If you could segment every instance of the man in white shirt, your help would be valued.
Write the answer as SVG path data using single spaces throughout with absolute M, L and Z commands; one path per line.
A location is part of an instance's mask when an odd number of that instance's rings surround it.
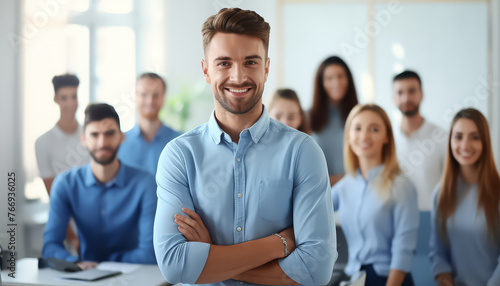
M 394 77 L 393 84 L 393 100 L 402 113 L 402 120 L 399 129 L 395 124 L 394 132 L 397 152 L 399 161 L 402 168 L 415 186 L 418 194 L 418 206 L 421 211 L 430 211 L 432 208 L 432 193 L 435 186 L 441 178 L 445 157 L 447 134 L 444 130 L 424 119 L 420 113 L 419 109 L 423 96 L 421 80 L 418 74 L 412 71 L 404 71 Z
M 53 101 L 59 105 L 60 113 L 60 117 L 56 125 L 37 139 L 35 146 L 37 160 L 40 176 L 43 180 L 46 188 L 49 193 L 54 177 L 58 174 L 75 166 L 80 166 L 89 162 L 89 156 L 85 149 L 80 142 L 81 128 L 75 117 L 76 111 L 78 107 L 77 90 L 79 83 L 79 79 L 74 75 L 67 74 L 53 77 L 52 81 L 55 93 Z
M 40 177 L 42 178 L 49 195 L 52 183 L 56 175 L 73 167 L 83 165 L 89 162 L 90 158 L 88 153 L 81 143 L 80 137 L 83 130 L 75 118 L 76 111 L 78 107 L 77 90 L 79 83 L 79 79 L 74 75 L 65 74 L 53 77 L 52 81 L 55 93 L 53 101 L 59 105 L 60 113 L 60 117 L 55 126 L 37 139 L 35 145 L 37 161 Z M 67 236 L 67 240 L 77 251 L 79 247 L 78 238 L 70 228 L 68 228 Z

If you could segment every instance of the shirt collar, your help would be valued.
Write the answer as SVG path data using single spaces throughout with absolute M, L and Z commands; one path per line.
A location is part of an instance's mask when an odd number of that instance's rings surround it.
M 383 170 L 385 165 L 383 164 L 381 164 L 369 170 L 367 176 L 366 181 L 371 181 L 375 179 Z M 359 178 L 361 178 L 365 180 L 362 176 L 361 171 L 358 167 L 357 174 Z
M 270 120 L 268 113 L 268 112 L 265 106 L 263 106 L 263 111 L 261 116 L 257 122 L 252 126 L 248 129 L 251 135 L 252 139 L 257 144 L 267 130 L 269 126 Z
M 154 138 L 153 137 L 153 141 L 157 140 L 160 138 L 165 137 L 163 136 L 169 132 L 168 128 L 162 123 L 160 127 L 157 131 Z M 142 133 L 139 125 L 136 123 L 133 128 L 128 131 L 127 133 L 131 136 L 139 137 L 143 138 L 142 135 Z
M 398 128 L 400 136 L 404 137 L 405 138 L 413 138 L 417 136 L 419 136 L 420 133 L 425 132 L 427 131 L 428 127 L 428 123 L 425 117 L 420 127 L 411 134 L 408 136 L 403 132 L 401 126 Z
M 252 138 L 252 140 L 257 144 L 262 137 L 269 126 L 270 120 L 267 109 L 264 105 L 262 114 L 256 123 L 249 128 L 248 129 Z M 219 126 L 215 117 L 215 110 L 213 110 L 209 120 L 208 125 L 210 135 L 215 143 L 218 144 L 222 141 L 222 137 L 225 133 Z
M 67 133 L 62 130 L 58 125 L 57 122 L 54 128 L 55 132 L 57 138 L 61 139 L 65 137 L 74 136 L 76 132 L 77 135 L 82 134 L 82 129 L 80 125 L 78 124 L 77 130 L 73 133 Z
M 137 137 L 141 136 L 141 132 L 140 128 L 138 124 L 135 124 L 132 129 L 129 130 L 128 133 L 129 134 L 132 136 L 137 136 Z
M 209 132 L 215 144 L 219 144 L 220 143 L 222 139 L 221 139 L 224 133 L 224 132 L 219 126 L 216 120 L 215 115 L 215 109 L 214 109 L 211 114 L 208 124 Z
M 83 166 L 85 175 L 84 182 L 86 187 L 90 187 L 96 185 L 103 185 L 107 187 L 109 187 L 113 185 L 118 185 L 116 186 L 122 187 L 126 186 L 126 182 L 127 176 L 126 171 L 127 167 L 122 163 L 120 161 L 120 166 L 117 174 L 114 179 L 109 182 L 105 184 L 100 183 L 95 177 L 92 172 L 91 165 L 91 163 L 86 164 L 88 165 Z

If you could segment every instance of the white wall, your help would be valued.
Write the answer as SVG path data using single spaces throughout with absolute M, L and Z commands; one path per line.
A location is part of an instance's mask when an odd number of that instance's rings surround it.
M 491 72 L 492 76 L 491 81 L 491 88 L 489 108 L 490 109 L 489 116 L 489 121 L 492 134 L 492 141 L 494 148 L 497 168 L 500 168 L 500 0 L 493 0 L 491 3 L 490 16 L 491 22 L 490 37 L 492 45 L 492 48 L 490 52 L 491 60 Z
M 0 228 L 0 243 L 4 248 L 6 247 L 7 215 L 7 172 L 16 172 L 16 195 L 18 210 L 15 217 L 19 218 L 19 207 L 22 203 L 24 199 L 23 175 L 20 148 L 20 128 L 21 124 L 20 119 L 20 95 L 18 83 L 19 83 L 19 55 L 17 51 L 8 39 L 9 35 L 18 34 L 19 26 L 19 22 L 20 1 L 14 0 L 4 0 L 0 2 L 0 17 L 1 21 L 0 28 L 0 55 L 2 59 L 2 64 L 0 64 L 0 122 L 2 138 L 0 141 Z M 17 246 L 22 245 L 22 226 L 18 226 L 17 231 Z M 22 247 L 18 252 L 22 257 Z
M 347 63 L 353 76 L 360 101 L 368 101 L 372 100 L 366 81 L 369 71 L 368 61 L 369 53 L 368 47 L 359 49 L 359 53 L 348 55 L 343 53 L 343 43 L 352 45 L 356 34 L 356 28 L 364 28 L 367 18 L 368 8 L 366 4 L 360 3 L 305 3 L 292 3 L 283 5 L 284 23 L 283 49 L 284 49 L 283 67 L 279 67 L 280 72 L 283 72 L 283 87 L 291 88 L 295 90 L 301 100 L 302 105 L 307 111 L 312 105 L 314 77 L 321 62 L 330 56 L 338 55 Z
M 395 122 L 399 122 L 400 112 L 394 105 L 392 101 L 392 77 L 403 69 L 412 69 L 421 75 L 424 97 L 421 108 L 424 117 L 440 126 L 445 130 L 449 130 L 451 121 L 456 112 L 465 107 L 475 107 L 488 116 L 488 98 L 486 92 L 488 67 L 487 2 L 439 3 L 426 2 L 422 3 L 407 3 L 401 4 L 402 12 L 395 16 L 376 39 L 375 55 L 376 67 L 374 76 L 375 82 L 375 102 L 383 107 Z M 476 95 L 476 89 L 481 88 L 484 84 L 484 88 Z

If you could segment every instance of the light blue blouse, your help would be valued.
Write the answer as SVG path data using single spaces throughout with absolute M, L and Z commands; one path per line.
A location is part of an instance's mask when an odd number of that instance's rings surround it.
M 410 180 L 402 175 L 397 176 L 390 190 L 390 196 L 384 199 L 377 191 L 377 185 L 381 174 L 384 168 L 383 164 L 370 170 L 365 180 L 358 169 L 355 176 L 349 175 L 344 176 L 339 182 L 332 187 L 332 197 L 334 208 L 338 213 L 342 229 L 345 235 L 348 246 L 348 262 L 344 271 L 350 276 L 360 270 L 362 265 L 372 264 L 376 273 L 381 276 L 387 276 L 392 268 L 406 272 L 410 272 L 412 259 L 416 246 L 419 221 L 419 212 L 417 204 L 417 193 Z
M 313 133 L 313 137 L 321 148 L 325 156 L 329 175 L 340 174 L 344 173 L 343 151 L 344 121 L 338 108 L 330 104 L 329 103 L 328 111 L 329 115 L 328 122 L 324 129 L 317 133 Z
M 456 282 L 460 285 L 481 285 L 496 286 L 500 285 L 500 245 L 491 241 L 488 236 L 488 231 L 486 219 L 484 212 L 477 208 L 478 200 L 478 194 L 477 185 L 468 183 L 458 178 L 457 187 L 457 199 L 458 203 L 454 215 L 448 218 L 446 224 L 447 233 L 449 238 L 449 243 L 445 242 L 438 233 L 436 221 L 436 216 L 438 197 L 440 186 L 438 185 L 434 191 L 434 206 L 431 218 L 432 230 L 430 244 L 430 258 L 432 265 L 432 273 L 435 276 L 441 273 L 451 272 Z

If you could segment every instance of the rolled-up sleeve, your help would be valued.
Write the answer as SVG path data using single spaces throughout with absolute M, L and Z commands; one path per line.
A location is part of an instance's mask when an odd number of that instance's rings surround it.
M 450 262 L 450 255 L 449 248 L 445 246 L 441 240 L 437 227 L 436 219 L 438 195 L 439 193 L 439 186 L 437 186 L 434 191 L 434 198 L 433 209 L 431 213 L 431 223 L 430 246 L 430 251 L 429 256 L 431 263 L 431 267 L 432 273 L 434 277 L 442 273 L 452 272 L 452 268 Z
M 279 260 L 280 268 L 292 279 L 298 283 L 305 285 L 322 285 L 327 283 L 330 279 L 337 256 L 335 227 L 331 194 L 325 159 L 320 147 L 309 137 L 303 143 L 297 155 L 293 194 L 293 224 L 297 248 L 288 257 Z
M 182 234 L 177 229 L 178 225 L 174 223 L 174 214 L 183 214 L 182 209 L 183 207 L 195 210 L 190 193 L 187 176 L 186 166 L 180 149 L 173 140 L 164 149 L 160 157 L 156 176 L 158 201 L 154 225 L 154 232 L 153 236 L 156 259 L 159 267 L 166 280 L 170 283 L 181 283 L 194 284 L 201 273 L 208 257 L 210 245 L 206 243 L 194 242 L 188 242 Z
M 392 216 L 395 234 L 392 241 L 391 252 L 392 254 L 390 268 L 406 272 L 411 272 L 411 265 L 417 242 L 419 221 L 419 213 L 417 201 L 417 194 L 415 189 L 411 182 L 405 178 L 405 180 L 399 184 L 396 184 L 396 189 L 394 191 L 396 202 L 394 206 L 394 211 Z

